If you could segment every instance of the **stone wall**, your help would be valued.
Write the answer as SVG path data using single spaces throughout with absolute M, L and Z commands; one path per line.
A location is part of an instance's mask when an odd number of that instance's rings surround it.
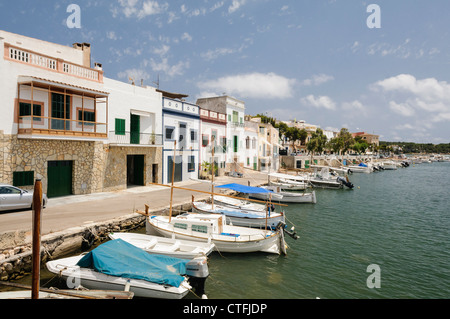
M 103 184 L 103 191 L 113 191 L 127 189 L 127 155 L 145 155 L 144 168 L 144 185 L 149 185 L 152 183 L 153 171 L 153 164 L 158 164 L 157 181 L 155 182 L 162 183 L 162 147 L 139 147 L 117 146 L 109 146 L 106 150 L 105 170 Z
M 0 182 L 11 184 L 13 183 L 13 172 L 20 171 L 34 171 L 34 177 L 42 180 L 43 189 L 45 193 L 48 185 L 47 175 L 48 167 L 48 161 L 73 161 L 73 194 L 77 195 L 93 193 L 102 191 L 103 183 L 105 156 L 103 142 L 60 140 L 34 139 L 18 139 L 16 135 L 6 135 L 0 134 L 0 147 L 2 145 L 0 166 L 2 170 L 0 177 Z M 22 188 L 29 189 L 33 189 L 33 185 Z
M 100 141 L 85 141 L 38 139 L 18 139 L 16 135 L 5 135 L 0 130 L 0 183 L 13 184 L 13 172 L 20 171 L 34 171 L 34 178 L 41 178 L 44 194 L 48 190 L 48 161 L 73 161 L 72 191 L 74 195 L 79 195 L 107 191 L 123 190 L 127 188 L 127 155 L 145 155 L 144 169 L 145 173 L 144 178 L 145 185 L 149 185 L 153 179 L 153 164 L 158 164 L 157 182 L 162 183 L 162 147 L 141 147 L 109 146 Z M 33 185 L 22 187 L 31 190 Z

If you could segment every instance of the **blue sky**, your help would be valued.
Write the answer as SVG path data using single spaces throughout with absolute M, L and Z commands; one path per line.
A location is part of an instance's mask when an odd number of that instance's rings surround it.
M 0 29 L 65 45 L 80 42 L 91 42 L 93 62 L 102 63 L 107 77 L 127 82 L 130 76 L 149 85 L 160 77 L 160 89 L 188 94 L 190 102 L 195 102 L 197 98 L 225 94 L 238 98 L 246 103 L 247 114 L 267 113 L 281 120 L 298 119 L 328 129 L 348 128 L 351 132 L 364 131 L 381 135 L 381 140 L 444 143 L 450 143 L 450 18 L 450 0 L 373 0 L 369 1 L 351 0 L 92 0 L 49 1 L 51 0 L 0 2 Z M 66 10 L 71 3 L 79 5 L 81 12 L 81 28 L 68 28 L 66 21 L 70 14 Z M 366 19 L 372 14 L 366 10 L 370 4 L 377 4 L 380 9 L 381 28 L 368 28 Z

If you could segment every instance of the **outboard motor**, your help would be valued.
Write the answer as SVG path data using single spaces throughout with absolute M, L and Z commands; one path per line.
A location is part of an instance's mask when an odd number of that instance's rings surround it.
M 337 180 L 339 182 L 343 185 L 344 185 L 349 188 L 352 189 L 354 188 L 354 186 L 351 182 L 346 179 L 342 177 L 338 177 Z
M 209 271 L 207 263 L 207 257 L 197 257 L 189 261 L 186 265 L 186 274 L 189 278 L 189 283 L 193 288 L 197 295 L 202 297 L 202 299 L 207 299 L 205 292 L 205 284 L 206 280 L 209 275 Z
M 281 228 L 284 232 L 284 233 L 288 235 L 292 238 L 296 240 L 299 238 L 299 237 L 294 230 L 294 227 L 291 228 L 291 231 L 286 230 L 287 225 L 284 222 L 280 221 L 276 227 L 277 230 Z

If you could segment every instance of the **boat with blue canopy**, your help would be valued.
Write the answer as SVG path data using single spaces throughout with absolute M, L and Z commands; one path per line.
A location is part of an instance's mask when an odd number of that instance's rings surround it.
M 172 299 L 180 299 L 187 295 L 192 286 L 189 282 L 190 276 L 198 275 L 198 273 L 190 272 L 190 269 L 197 268 L 200 264 L 207 268 L 206 257 L 190 260 L 161 255 L 150 254 L 139 248 L 120 239 L 114 239 L 103 244 L 86 254 L 47 262 L 46 267 L 52 272 L 66 278 L 69 288 L 74 288 L 81 286 L 91 289 L 100 289 L 130 291 L 137 297 Z M 204 269 L 199 276 L 205 279 L 208 275 L 208 271 Z

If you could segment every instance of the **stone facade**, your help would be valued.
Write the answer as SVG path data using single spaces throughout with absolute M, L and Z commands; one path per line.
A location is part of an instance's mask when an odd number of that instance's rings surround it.
M 48 189 L 48 161 L 73 161 L 72 191 L 74 195 L 79 195 L 107 191 L 127 189 L 127 155 L 136 154 L 145 155 L 144 178 L 145 186 L 153 181 L 153 164 L 161 163 L 162 152 L 161 148 L 151 147 L 111 147 L 100 141 L 89 141 L 37 139 L 18 139 L 16 135 L 5 135 L 0 130 L 0 183 L 13 184 L 13 172 L 28 171 L 34 171 L 34 177 L 41 179 L 44 192 Z M 158 183 L 162 180 L 160 164 L 158 166 L 158 171 L 155 175 Z M 31 190 L 34 186 L 26 186 L 22 188 Z

